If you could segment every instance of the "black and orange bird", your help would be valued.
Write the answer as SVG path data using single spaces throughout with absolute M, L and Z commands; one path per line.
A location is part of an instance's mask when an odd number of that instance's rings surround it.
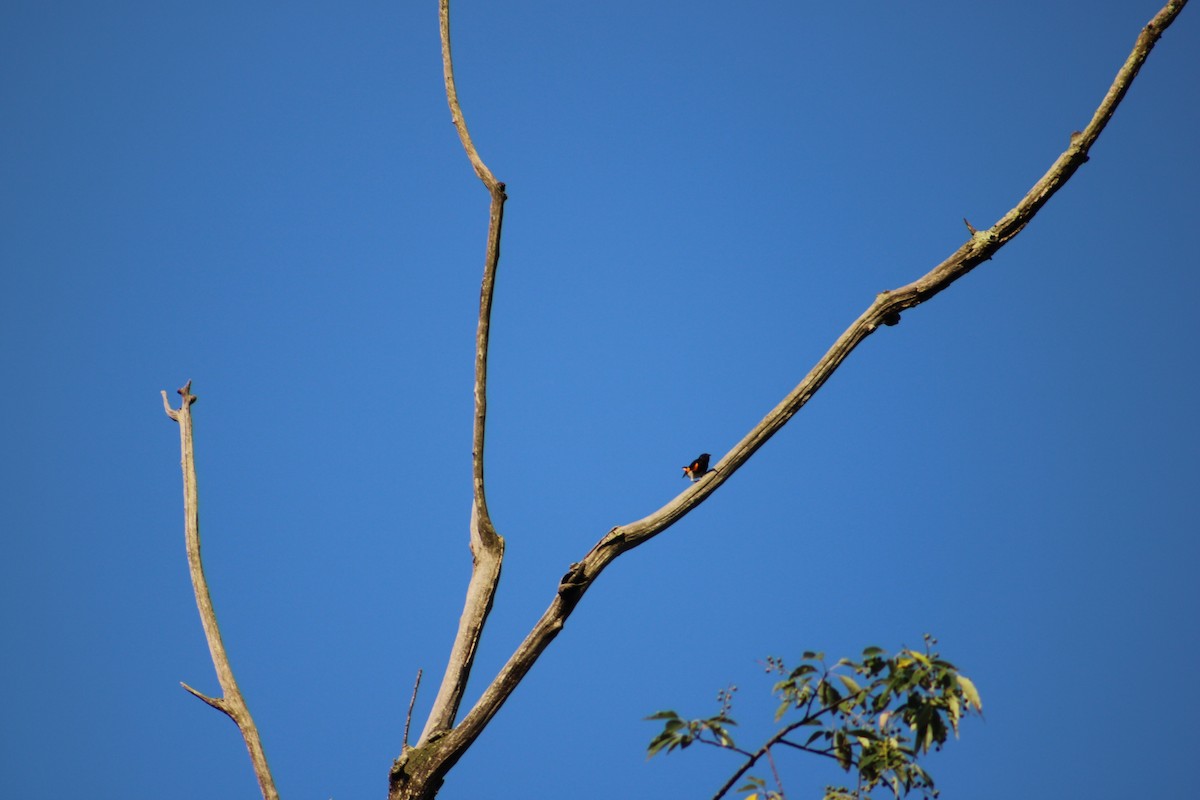
M 683 467 L 683 475 L 689 478 L 694 482 L 698 480 L 709 471 L 710 453 L 703 453 L 688 465 Z

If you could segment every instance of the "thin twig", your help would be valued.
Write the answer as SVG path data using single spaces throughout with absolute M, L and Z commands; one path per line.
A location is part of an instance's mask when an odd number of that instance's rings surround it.
M 402 748 L 406 749 L 409 747 L 408 743 L 409 732 L 412 715 L 420 684 L 423 672 L 423 669 L 418 669 L 406 717 L 402 742 Z
M 752 753 L 734 745 L 723 742 L 715 738 L 705 738 L 703 734 L 698 734 L 693 741 L 708 745 L 724 750 L 737 753 L 746 757 L 752 756 Z
M 757 760 L 767 754 L 772 746 L 782 741 L 785 736 L 794 730 L 806 724 L 807 720 L 801 720 L 782 729 L 765 742 L 761 747 L 750 756 L 747 760 L 725 783 L 714 796 L 712 800 L 720 800 L 749 769 L 753 767 Z
M 771 751 L 768 747 L 765 753 L 779 793 L 782 797 L 786 795 L 780 776 Z
M 163 405 L 168 416 L 179 424 L 180 429 L 184 494 L 186 548 L 190 573 L 197 605 L 215 669 L 223 694 L 222 698 L 213 698 L 201 693 L 184 683 L 183 688 L 209 705 L 228 715 L 237 725 L 244 738 L 264 800 L 279 800 L 258 731 L 236 681 L 223 643 L 202 564 L 199 528 L 198 493 L 194 454 L 194 443 L 191 408 L 197 399 L 191 392 L 191 380 L 177 392 L 182 396 L 181 407 L 172 410 L 166 391 L 162 392 Z
M 748 756 L 748 760 L 727 782 L 712 799 L 717 800 L 731 788 L 733 784 L 763 756 L 768 758 L 777 786 L 783 791 L 781 781 L 773 760 L 770 750 L 775 744 L 782 744 L 811 753 L 836 759 L 832 749 L 822 750 L 788 741 L 785 737 L 796 729 L 810 725 L 825 714 L 836 711 L 849 700 L 868 692 L 867 687 L 850 694 L 832 705 L 822 707 L 815 714 L 811 712 L 812 698 L 807 705 L 805 716 L 796 722 L 790 724 L 775 734 L 757 751 L 753 753 L 738 750 Z

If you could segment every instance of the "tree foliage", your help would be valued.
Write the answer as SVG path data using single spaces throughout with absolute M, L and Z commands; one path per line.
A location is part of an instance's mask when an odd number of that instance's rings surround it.
M 734 687 L 718 692 L 719 712 L 711 717 L 686 720 L 670 709 L 646 718 L 665 723 L 648 747 L 648 757 L 685 748 L 698 742 L 744 755 L 747 761 L 713 797 L 720 798 L 745 774 L 747 782 L 738 788 L 761 800 L 784 797 L 771 749 L 788 748 L 833 759 L 847 772 L 856 771 L 856 787 L 826 787 L 825 800 L 869 800 L 873 791 L 882 788 L 898 798 L 917 790 L 926 798 L 938 796 L 931 775 L 917 763 L 919 757 L 944 745 L 952 731 L 957 737 L 960 723 L 967 714 L 982 714 L 981 698 L 972 681 L 932 649 L 937 641 L 926 634 L 923 650 L 903 649 L 892 655 L 875 646 L 866 648 L 858 662 L 844 657 L 829 667 L 822 652 L 804 651 L 799 664 L 791 669 L 780 658 L 768 657 L 765 670 L 780 677 L 771 689 L 779 701 L 774 722 L 787 722 L 755 752 L 738 747 L 729 729 L 737 724 L 731 715 Z M 763 757 L 770 763 L 776 789 L 768 790 L 766 780 L 746 773 Z

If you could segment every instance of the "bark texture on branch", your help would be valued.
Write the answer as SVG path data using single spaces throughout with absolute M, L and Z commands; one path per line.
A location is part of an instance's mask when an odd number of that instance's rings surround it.
M 666 530 L 703 502 L 799 411 L 861 342 L 881 327 L 899 324 L 902 313 L 936 296 L 993 255 L 1021 231 L 1088 158 L 1088 152 L 1112 116 L 1157 40 L 1185 6 L 1187 0 L 1170 0 L 1145 27 L 1088 125 L 1081 131 L 1063 135 L 1070 144 L 1013 209 L 984 231 L 967 223 L 970 239 L 928 273 L 907 285 L 881 293 L 835 342 L 804 378 L 703 477 L 663 507 L 640 520 L 611 529 L 561 578 L 556 594 L 540 619 L 460 723 L 428 727 L 419 747 L 407 751 L 394 763 L 390 778 L 389 800 L 428 800 L 436 795 L 446 774 L 472 744 L 562 628 L 574 608 L 602 571 L 616 558 Z M 482 506 L 482 424 L 479 375 L 486 372 L 486 336 L 483 306 L 489 309 L 504 197 L 504 184 L 497 182 L 474 150 L 458 105 L 451 64 L 448 0 L 439 0 L 446 88 L 454 122 L 471 163 L 493 198 L 481 313 L 481 348 L 477 350 L 475 470 L 476 512 Z M 495 586 L 485 597 L 489 609 Z M 473 548 L 478 526 L 472 525 Z
M 478 153 L 472 141 L 457 97 L 450 46 L 448 0 L 441 0 L 439 15 L 446 96 L 454 125 L 473 168 L 490 195 L 489 220 L 476 340 L 473 437 L 472 442 L 473 498 L 470 519 L 470 547 L 473 559 L 471 575 L 457 632 L 440 686 L 417 747 L 454 726 L 470 674 L 479 641 L 499 583 L 505 541 L 496 531 L 487 509 L 484 473 L 484 454 L 487 402 L 486 391 L 490 321 L 506 196 L 504 184 L 496 180 Z
M 181 443 L 181 464 L 183 476 L 186 549 L 190 573 L 197 605 L 222 694 L 220 698 L 207 696 L 185 683 L 181 684 L 185 690 L 232 719 L 243 735 L 264 800 L 278 800 L 279 796 L 269 769 L 259 733 L 235 679 L 221 636 L 202 564 L 199 528 L 198 493 L 194 456 L 194 442 L 191 407 L 197 399 L 191 392 L 191 381 L 177 391 L 183 398 L 179 409 L 171 408 L 166 390 L 161 393 L 165 411 L 170 418 L 179 424 Z

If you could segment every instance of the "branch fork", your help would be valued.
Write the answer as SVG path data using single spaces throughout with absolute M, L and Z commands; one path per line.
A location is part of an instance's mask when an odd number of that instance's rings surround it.
M 708 476 L 645 518 L 611 529 L 579 562 L 573 563 L 559 582 L 549 607 L 462 720 L 455 723 L 460 692 L 431 719 L 418 747 L 401 755 L 393 766 L 388 800 L 434 797 L 444 777 L 489 722 L 564 625 L 566 618 L 606 566 L 614 559 L 666 530 L 710 496 L 807 403 L 857 346 L 880 327 L 898 324 L 903 312 L 933 298 L 994 254 L 1018 234 L 1088 158 L 1087 152 L 1106 125 L 1156 41 L 1184 7 L 1186 0 L 1170 0 L 1141 32 L 1132 51 L 1086 128 L 1070 137 L 1069 146 L 1022 200 L 991 227 L 980 230 L 964 219 L 970 237 L 956 251 L 922 277 L 905 286 L 880 293 L 791 392 L 718 461 Z M 472 521 L 472 550 L 491 528 L 484 503 L 482 462 L 488 316 L 494 284 L 505 189 L 485 165 L 469 135 L 454 83 L 449 33 L 449 0 L 438 0 L 447 99 L 453 121 L 470 163 L 492 197 L 483 285 L 476 365 L 475 492 Z M 482 590 L 489 610 L 499 574 L 499 560 Z M 480 634 L 486 613 L 470 622 L 472 647 Z M 492 556 L 502 559 L 503 541 L 497 534 Z M 479 571 L 478 562 L 467 594 L 469 607 Z M 465 610 L 459 637 L 468 623 Z
M 410 701 L 400 756 L 394 761 L 389 777 L 389 800 L 433 800 L 447 774 L 487 725 L 559 632 L 583 595 L 612 561 L 669 528 L 707 499 L 800 410 L 865 338 L 883 326 L 898 324 L 901 313 L 931 299 L 994 254 L 1021 231 L 1088 158 L 1088 151 L 1106 126 L 1153 47 L 1188 1 L 1170 0 L 1142 30 L 1131 52 L 1086 128 L 1071 134 L 1069 147 L 1016 206 L 989 228 L 981 231 L 964 219 L 970 238 L 930 272 L 906 286 L 880 293 L 794 388 L 717 463 L 709 473 L 652 514 L 609 530 L 560 580 L 550 605 L 468 712 L 459 720 L 459 711 L 479 641 L 498 586 L 505 542 L 494 526 L 487 509 L 484 476 L 487 371 L 490 318 L 499 254 L 506 190 L 483 161 L 470 137 L 455 88 L 449 31 L 449 0 L 438 0 L 446 94 L 452 120 L 471 165 L 490 195 L 489 219 L 476 345 L 472 474 L 473 492 L 469 528 L 473 567 L 463 611 L 439 691 L 416 745 L 407 744 L 417 686 Z M 189 382 L 179 390 L 181 406 L 172 409 L 165 390 L 162 394 L 165 412 L 180 428 L 184 493 L 186 550 L 196 601 L 223 696 L 212 698 L 183 683 L 184 690 L 230 717 L 242 733 L 265 800 L 278 800 L 260 737 L 234 676 L 222 641 L 200 557 L 199 518 L 191 408 L 196 401 Z

